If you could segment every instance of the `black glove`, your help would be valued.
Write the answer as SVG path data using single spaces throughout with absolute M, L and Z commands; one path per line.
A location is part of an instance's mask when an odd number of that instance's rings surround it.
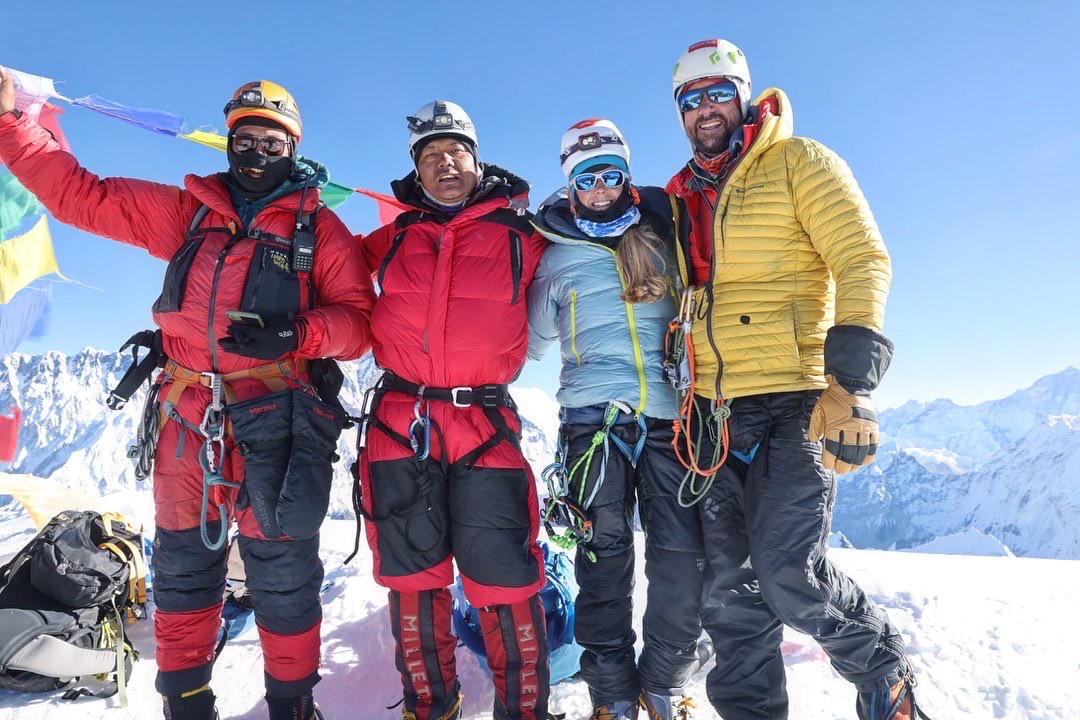
M 276 360 L 297 349 L 300 339 L 300 333 L 296 322 L 286 317 L 269 318 L 263 328 L 233 323 L 228 326 L 228 336 L 218 340 L 219 346 L 227 352 L 247 357 L 271 361 Z

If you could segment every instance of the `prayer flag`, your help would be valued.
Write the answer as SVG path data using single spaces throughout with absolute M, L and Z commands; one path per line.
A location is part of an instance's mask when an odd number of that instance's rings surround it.
M 8 463 L 13 462 L 17 447 L 18 429 L 21 413 L 18 407 L 12 407 L 13 416 L 11 417 L 0 415 L 0 461 Z
M 71 100 L 71 103 L 103 114 L 117 118 L 146 129 L 173 137 L 179 136 L 184 124 L 183 118 L 163 111 L 135 108 L 129 108 L 96 95 L 89 95 L 84 97 Z
M 15 89 L 15 103 L 17 108 L 37 120 L 42 107 L 50 97 L 64 98 L 56 92 L 53 80 L 45 77 L 33 75 L 5 67 L 6 71 L 14 81 Z
M 26 190 L 12 174 L 5 168 L 0 167 L 0 241 L 6 239 L 8 235 L 20 227 L 28 216 L 44 214 L 44 209 L 33 194 Z
M 22 341 L 28 337 L 40 336 L 44 329 L 42 325 L 49 303 L 51 294 L 48 288 L 29 287 L 16 294 L 9 303 L 0 305 L 0 358 L 5 356 L 16 349 Z
M 50 131 L 61 148 L 67 152 L 71 152 L 71 147 L 61 130 L 59 124 L 59 116 L 63 114 L 63 109 L 51 103 L 47 103 L 41 108 L 41 112 L 38 118 L 38 123 L 43 127 Z
M 399 201 L 394 197 L 361 188 L 357 188 L 355 192 L 365 195 L 375 200 L 377 204 L 380 225 L 385 225 L 394 222 L 401 213 L 412 209 L 411 207 Z
M 30 231 L 24 234 L 0 243 L 0 303 L 7 304 L 19 290 L 27 286 L 33 280 L 46 274 L 59 272 L 45 216 L 42 216 Z
M 227 137 L 215 133 L 199 130 L 195 130 L 190 133 L 179 135 L 180 138 L 199 143 L 223 152 L 227 149 Z

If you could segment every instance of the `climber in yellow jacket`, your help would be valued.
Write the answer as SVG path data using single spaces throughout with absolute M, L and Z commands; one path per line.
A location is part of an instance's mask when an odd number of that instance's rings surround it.
M 921 717 L 913 697 L 914 679 L 901 636 L 886 614 L 826 557 L 837 473 L 849 472 L 873 461 L 879 429 L 870 397 L 888 366 L 894 346 L 882 333 L 891 262 L 868 205 L 844 160 L 817 141 L 793 136 L 792 111 L 784 92 L 770 87 L 752 102 L 750 75 L 743 52 L 726 40 L 709 40 L 690 46 L 673 72 L 673 95 L 694 156 L 666 187 L 685 204 L 678 263 L 685 290 L 681 313 L 694 375 L 682 418 L 687 465 L 712 481 L 699 504 L 707 558 L 701 622 L 715 643 L 717 663 L 707 682 L 708 698 L 723 718 L 787 718 L 788 704 L 780 645 L 784 624 L 814 637 L 829 655 L 835 669 L 858 689 L 857 712 L 860 720 L 906 720 Z

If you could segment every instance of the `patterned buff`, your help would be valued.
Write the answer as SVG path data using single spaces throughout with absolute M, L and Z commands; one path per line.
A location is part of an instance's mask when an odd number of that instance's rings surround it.
M 575 221 L 580 230 L 591 237 L 604 237 L 621 236 L 627 229 L 640 221 L 641 214 L 636 205 L 630 207 L 627 211 L 617 218 L 605 223 L 592 221 L 579 217 L 575 217 Z

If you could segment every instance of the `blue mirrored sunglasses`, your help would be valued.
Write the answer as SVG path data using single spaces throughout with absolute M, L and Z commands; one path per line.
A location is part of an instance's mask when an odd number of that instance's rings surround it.
M 699 109 L 706 95 L 711 103 L 718 104 L 731 101 L 737 96 L 737 90 L 735 84 L 729 81 L 725 81 L 707 87 L 690 90 L 683 93 L 677 99 L 678 106 L 681 112 Z
M 608 188 L 615 188 L 621 186 L 625 181 L 626 175 L 622 170 L 616 169 L 612 169 L 597 173 L 582 173 L 578 175 L 573 179 L 573 183 L 576 189 L 583 192 L 587 192 L 593 190 L 596 186 L 598 182 L 603 182 L 604 186 Z

